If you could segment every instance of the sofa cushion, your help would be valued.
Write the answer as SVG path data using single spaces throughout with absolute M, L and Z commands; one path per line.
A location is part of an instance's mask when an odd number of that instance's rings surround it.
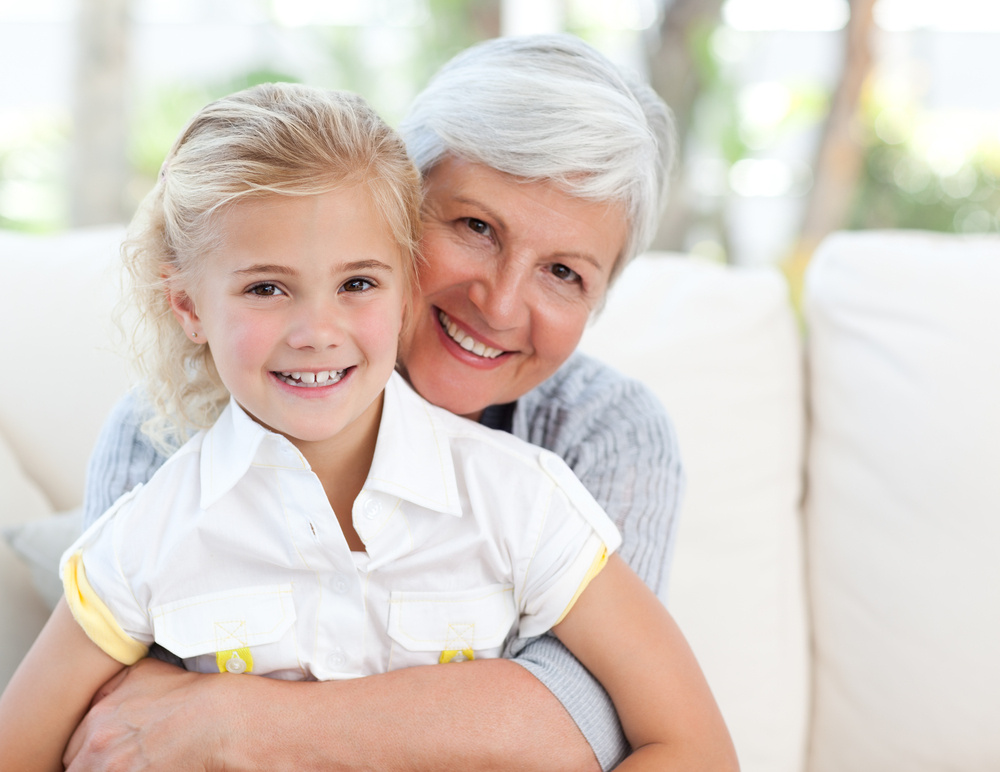
M 11 291 L 0 305 L 0 329 L 5 330 L 4 362 L 15 369 L 0 384 L 0 427 L 27 473 L 36 481 L 57 509 L 68 509 L 81 503 L 86 463 L 100 427 L 113 404 L 127 389 L 124 360 L 110 349 L 115 338 L 111 315 L 119 290 L 118 246 L 123 236 L 123 228 L 109 227 L 74 231 L 62 235 L 42 237 L 0 231 L 0 272 Z
M 815 710 L 809 772 L 960 770 L 972 772 L 1000 769 L 1000 415 L 1000 239 L 870 232 L 838 234 L 822 244 L 808 272 L 806 290 L 812 413 L 807 511 L 809 570 L 816 653 Z
M 4 597 L 0 605 L 0 690 L 6 684 L 47 618 L 48 610 L 32 586 L 32 576 L 28 568 L 5 541 L 0 540 L 0 585 Z M 51 506 L 36 484 L 26 476 L 4 437 L 0 433 L 0 530 L 12 529 L 23 522 L 42 523 L 51 511 Z
M 83 507 L 78 507 L 69 511 L 38 519 L 32 519 L 15 526 L 9 526 L 3 529 L 3 535 L 10 547 L 26 565 L 31 573 L 32 584 L 48 609 L 53 609 L 63 594 L 63 584 L 58 570 L 62 555 L 83 532 Z
M 775 270 L 731 268 L 663 254 L 643 256 L 629 266 L 611 292 L 605 309 L 584 337 L 584 349 L 653 387 L 675 422 L 688 482 L 678 531 L 668 604 L 702 665 L 730 729 L 744 772 L 801 772 L 804 761 L 809 679 L 809 660 L 799 513 L 803 446 L 803 388 L 800 338 L 783 277 Z

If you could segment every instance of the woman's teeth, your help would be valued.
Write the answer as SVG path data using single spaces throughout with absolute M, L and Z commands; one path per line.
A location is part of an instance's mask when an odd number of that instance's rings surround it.
M 289 385 L 299 387 L 315 387 L 332 385 L 340 380 L 343 376 L 346 370 L 340 370 L 338 371 L 302 372 L 297 371 L 279 372 L 275 373 L 280 380 Z
M 493 359 L 499 356 L 504 351 L 487 346 L 481 342 L 476 340 L 462 331 L 443 311 L 439 311 L 439 320 L 443 328 L 451 339 L 464 349 L 484 358 Z

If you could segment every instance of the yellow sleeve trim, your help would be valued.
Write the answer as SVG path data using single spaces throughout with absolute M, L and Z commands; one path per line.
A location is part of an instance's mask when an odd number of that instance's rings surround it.
M 606 564 L 609 556 L 608 551 L 606 546 L 602 545 L 601 549 L 595 558 L 570 602 L 564 610 L 555 624 L 559 624 L 570 611 L 588 585 L 600 572 Z
M 130 637 L 119 625 L 108 608 L 95 592 L 87 580 L 81 554 L 78 552 L 67 559 L 63 571 L 63 586 L 68 605 L 74 617 L 92 641 L 111 657 L 127 666 L 133 664 L 147 655 L 148 646 Z

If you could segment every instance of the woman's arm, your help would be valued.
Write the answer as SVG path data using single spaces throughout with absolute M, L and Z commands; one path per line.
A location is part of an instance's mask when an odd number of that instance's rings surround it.
M 553 629 L 556 635 L 603 684 L 613 700 L 633 752 L 617 769 L 622 770 L 668 770 L 728 772 L 739 769 L 736 753 L 722 717 L 697 662 L 680 631 L 664 607 L 621 559 L 613 555 L 602 572 L 591 582 L 563 621 Z
M 66 757 L 69 772 L 97 769 L 146 770 L 202 769 L 294 771 L 379 769 L 438 771 L 442 769 L 576 771 L 599 769 L 592 751 L 559 702 L 530 673 L 506 660 L 482 660 L 446 666 L 416 667 L 347 681 L 289 682 L 259 677 L 192 674 L 157 661 L 143 660 L 110 685 L 110 691 L 90 711 L 69 744 Z
M 65 601 L 60 600 L 45 627 L 19 667 L 0 698 L 0 756 L 4 768 L 21 772 L 63 770 L 62 759 L 67 742 L 101 684 L 122 669 L 122 665 L 107 655 L 90 640 L 73 617 Z

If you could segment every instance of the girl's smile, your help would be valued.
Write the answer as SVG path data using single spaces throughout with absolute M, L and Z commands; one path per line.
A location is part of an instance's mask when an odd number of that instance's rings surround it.
M 274 373 L 278 378 L 290 386 L 312 388 L 325 386 L 332 386 L 343 378 L 347 370 L 324 370 L 317 372 L 288 372 Z

